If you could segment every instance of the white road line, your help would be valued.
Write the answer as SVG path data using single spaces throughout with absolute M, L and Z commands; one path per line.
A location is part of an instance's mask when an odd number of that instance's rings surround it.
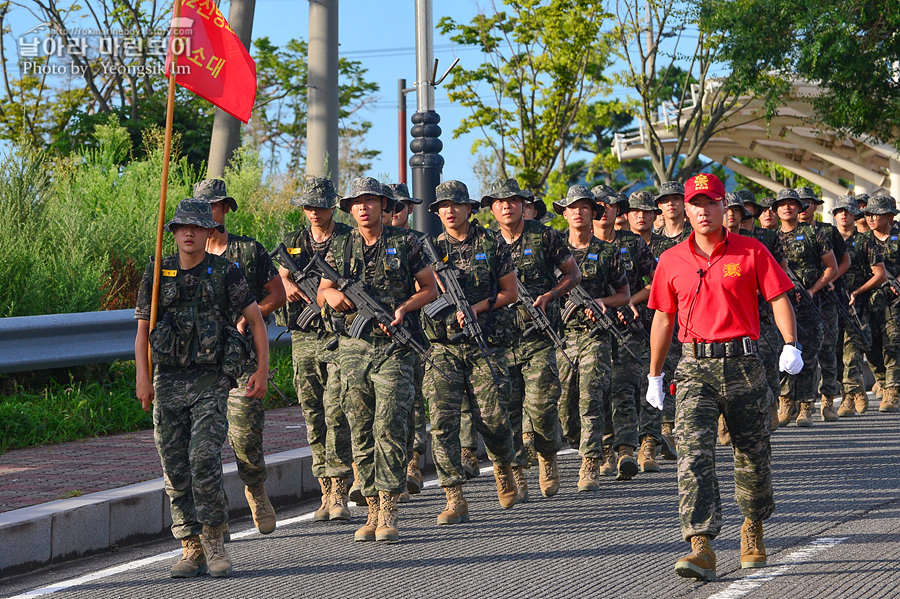
M 182 550 L 174 550 L 126 563 L 62 582 L 32 590 L 25 593 L 8 598 L 10 599 L 19 599 L 47 595 L 128 571 L 163 560 L 171 559 L 180 555 Z M 279 520 L 278 525 L 282 527 L 313 519 L 315 513 L 310 513 L 284 520 Z M 244 531 L 230 534 L 232 539 L 241 539 L 260 534 L 254 527 Z M 435 487 L 439 485 L 437 479 L 424 482 L 424 487 Z M 493 466 L 479 469 L 482 474 L 492 473 Z M 558 455 L 577 453 L 575 449 L 561 450 Z
M 833 538 L 826 537 L 817 539 L 805 547 L 786 556 L 778 566 L 766 568 L 759 572 L 745 577 L 731 584 L 724 590 L 712 595 L 707 599 L 736 599 L 769 581 L 787 573 L 800 564 L 808 562 L 812 557 L 845 541 L 849 537 Z

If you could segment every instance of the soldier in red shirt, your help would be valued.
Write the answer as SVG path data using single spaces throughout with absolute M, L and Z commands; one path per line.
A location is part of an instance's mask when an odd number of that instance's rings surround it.
M 647 307 L 656 310 L 652 326 L 648 402 L 661 410 L 663 400 L 662 371 L 677 316 L 683 352 L 677 371 L 676 414 L 680 516 L 683 538 L 692 544 L 692 552 L 675 564 L 678 576 L 715 581 L 715 556 L 710 545 L 722 526 L 722 510 L 715 470 L 715 446 L 719 413 L 723 414 L 731 434 L 734 457 L 736 498 L 745 521 L 742 527 L 741 566 L 747 568 L 766 566 L 761 523 L 775 511 L 770 466 L 769 408 L 772 398 L 757 345 L 760 331 L 757 292 L 771 303 L 778 328 L 787 343 L 780 358 L 780 369 L 793 374 L 803 368 L 793 311 L 785 293 L 794 287 L 769 251 L 757 240 L 729 233 L 724 227 L 724 185 L 713 175 L 699 174 L 685 184 L 685 208 L 694 230 L 688 239 L 661 254 Z

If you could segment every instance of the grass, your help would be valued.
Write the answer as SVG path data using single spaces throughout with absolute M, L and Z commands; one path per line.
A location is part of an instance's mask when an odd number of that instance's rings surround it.
M 0 399 L 0 452 L 76 440 L 87 437 L 143 430 L 152 428 L 151 414 L 142 410 L 135 394 L 135 362 L 118 362 L 113 364 L 65 371 L 58 373 L 29 373 L 22 375 L 3 375 L 0 379 L 0 388 L 4 392 Z M 271 386 L 264 401 L 267 410 L 298 403 L 292 381 L 290 348 L 274 348 L 271 353 L 270 368 L 277 368 L 274 380 L 287 396 L 288 402 L 284 401 Z

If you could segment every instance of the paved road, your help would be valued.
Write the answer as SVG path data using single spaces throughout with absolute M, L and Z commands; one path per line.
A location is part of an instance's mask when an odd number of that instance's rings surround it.
M 573 452 L 560 457 L 564 485 L 558 497 L 546 499 L 535 493 L 537 472 L 531 471 L 532 502 L 507 511 L 498 506 L 489 472 L 465 485 L 473 520 L 466 524 L 437 527 L 433 521 L 445 502 L 433 484 L 401 510 L 401 544 L 386 545 L 352 542 L 352 532 L 364 521 L 364 508 L 354 508 L 352 525 L 311 522 L 311 504 L 280 513 L 281 526 L 268 538 L 251 531 L 229 544 L 236 572 L 230 579 L 171 580 L 166 577 L 175 557 L 157 557 L 177 547 L 172 540 L 92 558 L 0 583 L 0 597 L 60 584 L 53 597 L 92 599 L 182 595 L 193 598 L 254 597 L 337 597 L 404 598 L 480 596 L 535 597 L 769 598 L 867 598 L 900 596 L 900 415 L 873 412 L 830 425 L 818 422 L 810 429 L 790 428 L 776 432 L 773 443 L 777 512 L 765 525 L 770 568 L 755 571 L 741 570 L 738 563 L 740 517 L 732 499 L 731 450 L 719 447 L 718 470 L 726 508 L 726 526 L 714 545 L 718 558 L 718 582 L 699 583 L 675 577 L 672 565 L 689 547 L 679 536 L 674 462 L 663 462 L 662 473 L 640 475 L 628 484 L 605 479 L 598 493 L 575 492 L 579 460 Z M 120 570 L 67 588 L 67 581 L 114 567 Z M 233 530 L 247 529 L 248 522 L 234 523 Z

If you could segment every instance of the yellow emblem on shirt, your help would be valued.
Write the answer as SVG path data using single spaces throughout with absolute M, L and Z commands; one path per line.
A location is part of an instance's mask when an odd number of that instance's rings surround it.
M 295 247 L 297 248 L 291 247 L 293 248 L 287 248 L 287 252 L 292 255 L 302 254 L 302 247 Z
M 161 276 L 168 277 L 176 277 L 177 275 L 177 270 L 162 269 L 161 274 Z
M 741 274 L 740 269 L 740 265 L 741 264 L 737 263 L 724 264 L 724 277 L 740 277 Z

